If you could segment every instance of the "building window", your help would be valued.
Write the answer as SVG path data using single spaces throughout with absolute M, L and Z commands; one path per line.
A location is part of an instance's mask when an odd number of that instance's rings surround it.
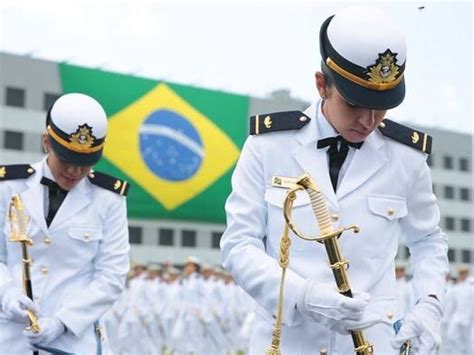
M 461 231 L 466 232 L 470 232 L 472 230 L 471 225 L 471 220 L 467 218 L 461 218 Z
M 460 171 L 462 171 L 466 172 L 470 171 L 469 163 L 469 159 L 465 158 L 460 158 L 459 161 L 459 165 Z
M 456 260 L 455 255 L 455 251 L 453 249 L 449 249 L 448 252 L 448 258 L 449 262 L 455 262 Z
M 460 188 L 460 200 L 465 201 L 470 201 L 471 199 L 471 190 L 468 188 Z
M 183 230 L 181 233 L 181 245 L 184 247 L 195 247 L 196 245 L 196 231 L 190 230 Z
M 18 132 L 5 130 L 4 133 L 4 148 L 6 149 L 19 150 L 23 150 L 23 146 L 24 136 L 22 132 Z
M 53 104 L 60 96 L 59 94 L 45 93 L 43 99 L 43 107 L 44 111 L 48 111 Z
M 5 103 L 7 106 L 20 107 L 25 107 L 25 91 L 26 90 L 17 88 L 7 87 L 6 90 L 6 94 Z
M 131 244 L 142 244 L 142 237 L 143 231 L 142 227 L 134 226 L 129 226 L 129 240 Z
M 455 229 L 455 219 L 452 217 L 445 217 L 445 226 L 446 230 L 454 231 Z
M 429 167 L 433 167 L 433 159 L 432 155 L 428 155 L 427 159 L 427 163 Z
M 220 241 L 223 233 L 221 232 L 212 232 L 211 236 L 212 240 L 212 248 L 215 249 L 219 249 L 220 247 Z
M 451 156 L 444 156 L 443 159 L 443 165 L 444 169 L 448 170 L 452 170 L 453 168 L 453 160 Z
M 444 197 L 447 199 L 454 199 L 454 188 L 451 186 L 444 186 Z
M 166 246 L 173 246 L 174 244 L 174 230 L 172 229 L 165 228 L 161 228 L 158 230 L 159 236 L 159 245 Z
M 462 250 L 461 253 L 461 261 L 464 263 L 471 263 L 471 251 L 469 250 Z

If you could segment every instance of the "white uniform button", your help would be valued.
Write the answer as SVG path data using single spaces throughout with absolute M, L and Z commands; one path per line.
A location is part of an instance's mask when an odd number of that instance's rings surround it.
M 44 239 L 44 243 L 48 245 L 51 244 L 51 239 L 49 237 L 45 237 Z
M 320 354 L 322 355 L 326 355 L 328 354 L 327 349 L 328 348 L 322 347 L 320 349 Z
M 48 274 L 48 268 L 44 266 L 42 267 L 41 268 L 41 273 L 45 274 L 44 275 Z
M 390 310 L 388 313 L 387 311 L 387 315 L 386 313 L 388 319 L 392 319 L 394 316 L 394 315 Z
M 84 233 L 84 238 L 85 240 L 89 240 L 91 235 L 89 234 L 91 233 Z
M 387 213 L 389 216 L 393 216 L 395 213 L 395 209 L 391 208 L 390 207 L 387 211 Z
M 307 117 L 305 116 L 301 116 L 299 120 L 302 122 L 305 122 L 307 119 Z

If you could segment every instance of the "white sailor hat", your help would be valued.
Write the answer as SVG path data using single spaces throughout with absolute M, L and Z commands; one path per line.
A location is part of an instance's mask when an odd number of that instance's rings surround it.
M 199 266 L 201 265 L 201 262 L 197 257 L 193 256 L 190 256 L 186 257 L 184 264 L 186 264 L 184 265 L 191 263 L 196 265 Z
M 406 42 L 404 36 L 398 31 L 390 18 L 377 8 L 366 6 L 353 6 L 344 9 L 327 19 L 322 25 L 320 31 L 320 50 L 322 58 L 322 64 L 332 75 L 336 87 L 345 100 L 355 106 L 373 109 L 382 110 L 393 108 L 397 106 L 403 101 L 405 94 L 405 87 L 404 74 L 406 58 Z
M 74 165 L 83 166 L 91 166 L 97 163 L 101 158 L 104 146 L 107 129 L 107 117 L 105 112 L 101 105 L 93 98 L 87 95 L 78 93 L 70 93 L 61 96 L 54 103 L 48 111 L 46 121 L 47 131 L 49 135 L 53 150 L 61 160 Z

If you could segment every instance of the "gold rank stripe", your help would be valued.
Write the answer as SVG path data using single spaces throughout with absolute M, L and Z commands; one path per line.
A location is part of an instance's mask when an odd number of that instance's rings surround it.
M 123 196 L 125 192 L 126 186 L 128 185 L 127 181 L 123 181 L 122 183 L 122 187 L 120 191 L 120 195 L 122 195 Z
M 255 118 L 255 134 L 258 135 L 259 133 L 259 115 L 256 115 Z
M 343 77 L 348 80 L 352 82 L 368 89 L 371 89 L 379 91 L 384 91 L 389 90 L 393 88 L 400 83 L 403 78 L 403 74 L 401 75 L 395 80 L 389 83 L 375 83 L 361 78 L 353 74 L 341 67 L 337 64 L 328 56 L 326 63 L 330 68 Z
M 425 133 L 424 132 L 423 142 L 422 151 L 425 152 L 426 152 L 426 148 L 428 139 L 428 135 Z
M 64 139 L 54 132 L 50 125 L 48 125 L 47 130 L 49 134 L 56 142 L 60 144 L 67 149 L 78 153 L 93 153 L 98 151 L 102 149 L 104 145 L 105 141 L 101 144 L 97 146 L 93 147 L 87 147 L 81 148 L 73 145 L 69 142 L 65 140 Z

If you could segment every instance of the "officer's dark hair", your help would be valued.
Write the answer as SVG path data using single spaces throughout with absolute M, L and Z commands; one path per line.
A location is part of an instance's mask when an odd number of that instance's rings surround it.
M 321 70 L 325 78 L 325 81 L 328 88 L 330 88 L 334 85 L 334 81 L 333 76 L 330 70 L 324 62 L 322 60 L 321 65 Z

